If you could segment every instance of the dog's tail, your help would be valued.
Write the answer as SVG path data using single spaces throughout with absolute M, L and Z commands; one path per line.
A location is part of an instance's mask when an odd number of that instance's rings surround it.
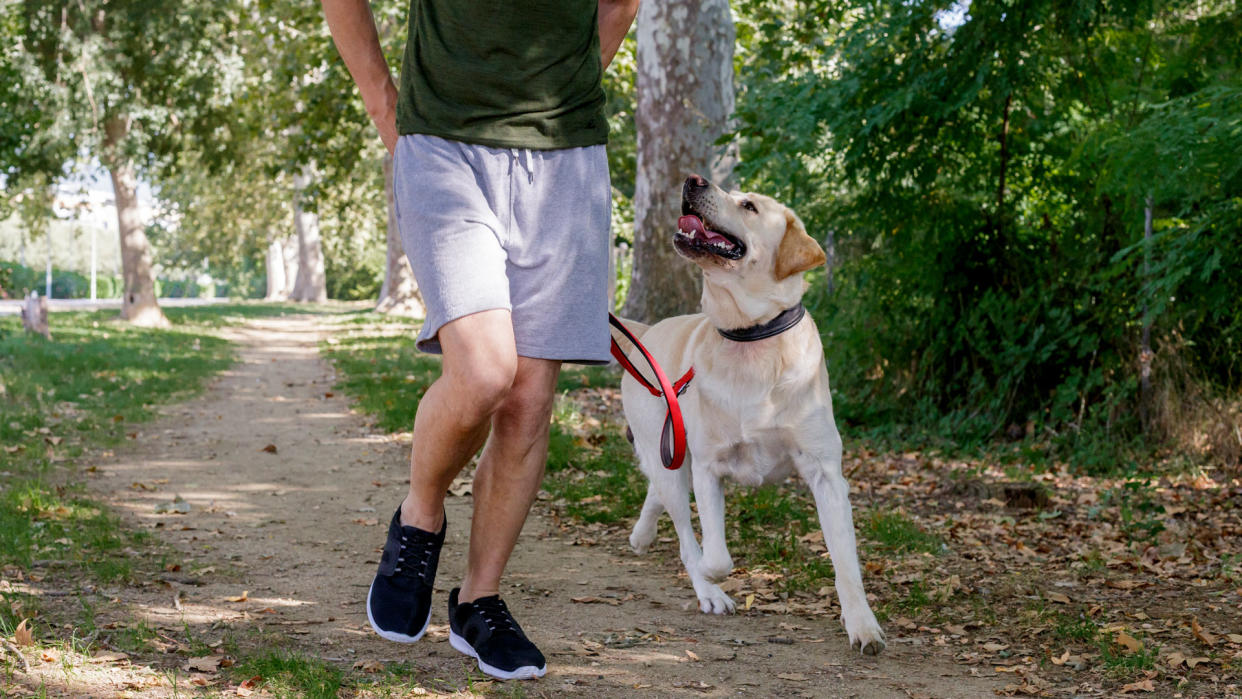
M 651 326 L 628 319 L 617 317 L 625 325 L 627 330 L 636 338 L 641 339 Z M 622 334 L 614 327 L 610 327 L 610 331 L 613 338 L 627 355 L 634 349 L 634 345 Z

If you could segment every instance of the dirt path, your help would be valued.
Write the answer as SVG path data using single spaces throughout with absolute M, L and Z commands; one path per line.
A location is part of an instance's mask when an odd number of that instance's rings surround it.
M 439 592 L 429 638 L 410 647 L 385 642 L 369 632 L 363 602 L 391 512 L 405 490 L 408 445 L 372 430 L 333 388 L 333 369 L 315 351 L 324 331 L 314 318 L 262 319 L 227 332 L 241 347 L 239 363 L 216 380 L 203 397 L 166 410 L 166 417 L 142 427 L 131 447 L 100 467 L 92 486 L 138 527 L 152 532 L 184 554 L 185 567 L 146 587 L 111 591 L 153 628 L 186 632 L 211 645 L 226 633 L 253 630 L 255 641 L 278 636 L 319 657 L 350 667 L 359 662 L 405 662 L 417 668 L 416 680 L 429 689 L 466 688 L 471 663 L 448 646 L 443 606 L 448 594 Z M 753 613 L 723 618 L 704 616 L 688 604 L 694 597 L 669 544 L 641 559 L 623 548 L 624 540 L 583 547 L 536 511 L 526 525 L 503 592 L 525 627 L 549 657 L 549 676 L 520 688 L 530 695 L 655 696 L 992 696 L 1002 679 L 976 676 L 951 660 L 951 650 L 916 645 L 889 627 L 890 648 L 876 660 L 851 653 L 837 620 Z M 472 501 L 468 496 L 448 498 L 449 531 L 438 582 L 445 591 L 461 578 Z M 191 507 L 186 514 L 156 513 L 178 495 Z

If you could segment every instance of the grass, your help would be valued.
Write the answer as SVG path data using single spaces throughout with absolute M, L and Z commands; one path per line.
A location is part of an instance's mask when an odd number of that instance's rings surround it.
M 333 699 L 339 695 L 346 674 L 338 667 L 328 662 L 299 653 L 288 651 L 271 651 L 247 657 L 231 669 L 230 675 L 239 682 L 255 677 L 260 677 L 263 690 L 278 697 L 306 697 L 312 699 Z
M 16 318 L 0 318 L 0 485 L 0 541 L 0 565 L 15 565 L 27 570 L 38 561 L 65 574 L 86 570 L 95 581 L 107 582 L 132 579 L 134 562 L 125 549 L 146 545 L 145 535 L 124 530 L 117 519 L 90 498 L 70 466 L 93 451 L 123 442 L 135 423 L 151 418 L 159 404 L 182 399 L 200 389 L 207 379 L 233 362 L 229 343 L 188 322 L 190 308 L 184 310 L 182 324 L 168 330 L 138 329 L 114 320 L 115 313 L 57 313 L 52 316 L 53 340 L 24 334 Z
M 24 333 L 17 318 L 0 318 L 0 543 L 0 565 L 6 579 L 27 580 L 41 587 L 74 589 L 101 584 L 127 584 L 148 579 L 171 562 L 151 535 L 126 529 L 119 518 L 91 497 L 81 479 L 94 469 L 91 457 L 137 436 L 134 425 L 153 418 L 161 405 L 184 400 L 202 390 L 208 379 L 234 362 L 232 345 L 214 333 L 214 329 L 252 317 L 269 317 L 308 310 L 290 305 L 234 304 L 165 310 L 173 326 L 166 329 L 138 329 L 118 320 L 114 311 L 52 314 L 52 340 Z M 85 653 L 95 644 L 137 654 L 153 654 L 158 633 L 141 620 L 102 628 L 95 621 L 108 605 L 88 595 L 43 601 L 36 595 L 0 592 L 0 635 L 11 635 L 22 619 L 32 619 L 41 645 L 66 644 Z
M 861 529 L 863 536 L 871 541 L 877 547 L 888 552 L 901 553 L 939 553 L 945 545 L 940 538 L 923 530 L 908 517 L 898 512 L 874 512 L 863 520 Z

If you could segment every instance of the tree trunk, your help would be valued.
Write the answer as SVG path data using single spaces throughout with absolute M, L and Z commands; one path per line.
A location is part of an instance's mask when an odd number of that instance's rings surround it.
M 734 30 L 728 0 L 649 0 L 640 5 L 637 34 L 637 174 L 634 200 L 635 224 L 632 279 L 623 312 L 628 317 L 647 322 L 696 310 L 700 304 L 701 276 L 698 269 L 675 254 L 672 243 L 680 210 L 681 182 L 693 171 L 724 185 L 730 177 L 736 154 L 714 144 L 725 131 L 734 105 L 733 64 Z
M 304 210 L 302 206 L 303 192 L 310 182 L 310 175 L 305 170 L 294 177 L 294 223 L 297 236 L 298 255 L 296 279 L 291 297 L 295 301 L 323 303 L 327 300 L 326 283 L 318 215 Z
M 122 300 L 121 317 L 136 325 L 151 327 L 165 327 L 170 324 L 157 303 L 150 247 L 140 216 L 136 188 L 136 177 L 132 162 L 122 151 L 129 126 L 125 117 L 112 117 L 105 122 L 105 137 L 101 162 L 108 168 L 112 181 L 117 214 L 124 287 Z
M 387 210 L 387 260 L 385 276 L 376 308 L 376 312 L 404 315 L 420 318 L 425 317 L 425 310 L 419 289 L 408 260 L 405 254 L 396 218 L 395 195 L 393 184 L 393 163 L 391 154 L 385 154 L 383 164 Z
M 267 286 L 265 300 L 270 301 L 283 301 L 288 299 L 288 283 L 286 277 L 285 247 L 282 241 L 273 238 L 269 243 L 266 255 Z
M 285 273 L 285 282 L 283 294 L 283 300 L 288 300 L 292 297 L 299 267 L 299 251 L 298 236 L 294 233 L 286 236 L 280 243 L 282 251 Z
M 1150 431 L 1153 422 L 1152 407 L 1151 364 L 1153 356 L 1150 343 L 1151 319 L 1148 314 L 1149 307 L 1147 301 L 1150 296 L 1150 284 L 1151 244 L 1153 228 L 1153 198 L 1149 195 L 1145 200 L 1144 247 L 1141 293 L 1143 297 L 1142 306 L 1142 323 L 1139 360 L 1140 368 L 1140 419 L 1144 431 Z

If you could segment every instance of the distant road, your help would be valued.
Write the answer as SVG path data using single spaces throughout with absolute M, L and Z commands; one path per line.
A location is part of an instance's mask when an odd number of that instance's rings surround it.
M 82 299 L 50 299 L 49 304 L 49 310 L 53 312 L 62 311 L 85 311 L 109 309 L 119 310 L 121 306 L 121 298 L 96 300 Z M 179 307 L 209 305 L 229 302 L 229 298 L 161 298 L 157 300 L 161 307 Z M 0 316 L 19 315 L 23 300 L 0 300 Z

